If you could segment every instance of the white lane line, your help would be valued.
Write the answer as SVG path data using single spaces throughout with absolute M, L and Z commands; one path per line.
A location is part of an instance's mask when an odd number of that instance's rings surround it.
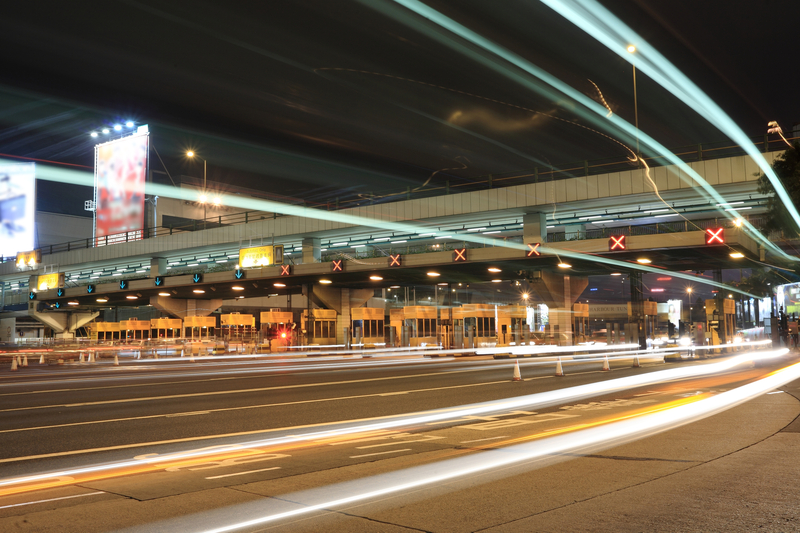
M 208 414 L 211 412 L 209 411 L 197 411 L 193 412 L 186 412 L 170 414 L 163 415 L 167 418 L 172 417 L 193 416 L 198 415 Z
M 204 479 L 209 480 L 224 478 L 228 477 L 248 474 L 261 472 L 279 469 L 282 467 L 271 467 L 267 468 L 242 472 L 208 477 Z
M 105 493 L 103 490 L 94 492 L 76 495 L 54 498 L 35 501 L 21 503 L 3 506 L 0 506 L 0 509 L 3 509 L 16 507 L 36 504 L 62 500 L 82 497 L 96 495 Z
M 350 458 L 359 458 L 373 456 L 388 454 L 394 453 L 398 453 L 407 451 L 411 451 L 411 449 L 399 449 L 401 450 L 396 450 L 366 454 L 360 455 L 350 456 Z
M 161 401 L 173 399 L 215 396 L 294 389 L 299 389 L 326 386 L 364 383 L 439 376 L 470 372 L 485 371 L 483 368 L 474 369 L 411 375 L 382 377 L 357 380 L 351 380 L 267 387 L 219 391 L 180 394 L 174 395 L 133 398 L 64 404 L 59 404 L 44 406 L 36 406 L 2 409 L 0 412 L 10 412 L 71 407 L 106 405 L 147 401 Z
M 507 438 L 509 436 L 498 436 L 496 437 L 484 438 L 480 439 L 464 441 L 461 441 L 460 444 L 471 443 L 485 441 L 490 440 L 494 440 L 503 438 Z
M 78 422 L 34 427 L 0 430 L 0 434 L 11 433 L 87 425 L 140 420 L 168 417 L 183 416 L 189 414 L 200 414 L 200 412 L 191 412 L 187 413 L 181 413 L 150 415 L 112 419 Z M 303 400 L 292 402 L 287 402 L 212 409 L 203 413 L 214 413 L 241 410 L 297 405 L 333 401 L 339 401 L 379 397 L 385 395 L 381 393 L 374 394 Z M 404 391 L 408 393 L 428 392 L 461 388 L 474 387 L 504 383 L 505 381 L 500 381 L 449 386 Z M 439 423 L 447 423 L 447 420 Z
M 357 447 L 357 449 L 366 449 L 378 447 L 395 446 L 395 445 L 406 444 L 416 442 L 429 442 L 432 440 L 436 440 L 441 439 L 446 437 L 440 437 L 430 436 L 434 438 L 426 437 L 421 439 L 413 440 L 398 440 L 394 442 L 385 443 L 377 444 L 362 446 Z

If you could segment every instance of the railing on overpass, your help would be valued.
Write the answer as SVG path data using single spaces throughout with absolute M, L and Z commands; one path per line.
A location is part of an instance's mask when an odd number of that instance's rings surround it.
M 409 188 L 404 192 L 381 196 L 378 203 L 383 202 L 435 196 L 445 194 L 466 192 L 531 183 L 535 183 L 629 170 L 638 167 L 625 158 L 616 157 L 543 168 L 536 168 L 518 172 L 481 176 L 464 183 L 415 189 Z M 97 238 L 96 246 L 102 246 L 127 243 L 145 238 L 151 238 L 258 221 L 271 217 L 262 211 L 247 211 L 233 214 L 215 216 L 185 224 L 153 227 L 144 230 L 127 232 Z M 673 153 L 685 162 L 746 155 L 742 147 L 726 142 L 707 143 L 675 149 Z M 95 247 L 95 238 L 87 238 L 36 248 L 44 255 Z M 784 150 L 786 146 L 782 139 L 771 139 L 766 135 L 751 138 L 752 143 L 763 152 Z M 364 204 L 365 198 L 339 202 L 336 198 L 324 204 L 317 203 L 307 205 L 303 203 L 304 207 L 328 210 L 336 210 Z M 650 167 L 669 163 L 663 157 L 644 158 Z M 0 257 L 0 263 L 15 261 L 15 257 Z M 800 140 L 800 137 L 791 137 L 789 141 Z M 272 213 L 273 219 L 283 215 Z M 366 198 L 373 203 L 375 199 Z

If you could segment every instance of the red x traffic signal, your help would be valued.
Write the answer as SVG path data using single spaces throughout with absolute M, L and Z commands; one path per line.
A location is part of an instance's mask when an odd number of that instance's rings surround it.
M 538 243 L 528 243 L 527 245 L 529 249 L 526 254 L 527 257 L 534 257 L 539 256 L 541 255 L 538 249 L 540 245 L 540 243 L 536 242 Z
M 706 229 L 706 245 L 719 244 L 724 244 L 724 228 L 710 228 Z
M 401 254 L 395 254 L 389 256 L 390 261 L 389 262 L 389 267 L 400 267 L 401 265 Z
M 343 261 L 344 260 L 341 259 L 337 260 L 333 260 L 331 264 L 332 270 L 332 272 L 343 272 Z
M 619 251 L 627 249 L 626 239 L 625 235 L 614 236 L 612 235 L 609 240 L 609 251 Z
M 461 249 L 455 249 L 453 253 L 453 261 L 456 262 L 466 262 L 467 260 L 466 255 L 467 251 L 466 247 Z

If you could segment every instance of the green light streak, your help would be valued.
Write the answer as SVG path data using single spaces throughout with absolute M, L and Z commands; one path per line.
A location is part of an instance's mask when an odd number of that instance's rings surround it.
M 392 0 L 450 33 L 445 35 L 436 30 L 419 24 L 419 20 L 389 4 L 381 4 L 360 0 L 365 5 L 382 12 L 417 30 L 515 82 L 550 99 L 563 107 L 564 95 L 583 106 L 567 109 L 613 135 L 619 135 L 631 142 L 637 137 L 647 153 L 663 157 L 682 171 L 678 172 L 673 168 L 668 169 L 690 186 L 693 179 L 717 203 L 725 203 L 725 199 L 693 169 L 665 147 L 615 114 L 609 118 L 605 107 L 577 91 L 570 86 L 516 54 L 498 45 L 416 0 Z M 771 242 L 745 219 L 741 221 L 764 246 L 788 260 L 797 260 Z M 551 86 L 555 91 L 538 83 L 525 73 Z M 722 212 L 730 220 L 737 218 L 728 212 Z M 488 52 L 491 56 L 482 55 L 481 50 Z

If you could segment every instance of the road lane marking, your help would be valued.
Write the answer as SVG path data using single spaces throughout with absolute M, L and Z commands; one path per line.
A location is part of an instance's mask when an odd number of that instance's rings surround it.
M 460 444 L 472 443 L 476 442 L 480 442 L 489 440 L 493 440 L 502 438 L 506 438 L 509 436 L 499 436 L 495 437 L 486 438 L 471 440 L 465 441 L 461 441 Z
M 290 385 L 244 389 L 204 392 L 179 394 L 175 395 L 145 397 L 139 398 L 129 398 L 91 402 L 85 402 L 69 404 L 58 404 L 43 406 L 35 406 L 1 409 L 0 412 L 11 412 L 58 408 L 79 407 L 151 401 L 213 396 L 284 390 L 348 384 L 354 384 L 426 377 L 433 377 L 458 373 L 485 371 L 485 368 L 472 369 L 399 376 L 393 376 L 355 380 L 351 380 Z M 490 383 L 499 383 L 499 381 Z
M 241 410 L 275 407 L 327 402 L 369 398 L 383 396 L 382 392 L 377 394 L 346 396 L 341 397 L 301 400 L 297 401 L 223 408 L 213 409 L 202 412 L 175 413 L 169 414 L 147 415 L 143 416 L 69 423 L 34 427 L 0 430 L 0 434 L 11 433 L 87 425 L 130 421 L 179 416 L 188 416 L 193 414 L 214 413 Z M 405 393 L 415 393 L 454 389 L 458 388 L 475 387 L 503 383 L 507 380 L 491 382 L 478 383 L 410 390 Z
M 357 449 L 366 449 L 378 447 L 393 446 L 400 444 L 406 444 L 416 442 L 424 442 L 433 440 L 437 440 L 447 438 L 443 436 L 427 435 L 422 438 L 414 440 L 399 440 L 398 438 L 396 442 L 392 442 L 377 444 L 362 446 L 357 447 Z M 413 436 L 419 436 L 418 434 Z
M 103 490 L 94 492 L 76 495 L 54 498 L 21 503 L 3 506 L 0 506 L 0 509 L 3 509 L 16 507 L 36 504 L 39 503 L 45 503 L 55 501 L 70 499 L 101 494 L 106 494 Z
M 271 467 L 267 468 L 249 471 L 215 476 L 207 477 L 204 479 L 209 480 L 224 478 L 228 477 L 248 474 L 261 472 L 279 469 L 282 467 Z
M 373 456 L 388 454 L 394 453 L 398 453 L 407 451 L 411 451 L 411 449 L 399 449 L 401 450 L 396 450 L 366 454 L 360 455 L 350 456 L 350 458 L 359 458 Z

